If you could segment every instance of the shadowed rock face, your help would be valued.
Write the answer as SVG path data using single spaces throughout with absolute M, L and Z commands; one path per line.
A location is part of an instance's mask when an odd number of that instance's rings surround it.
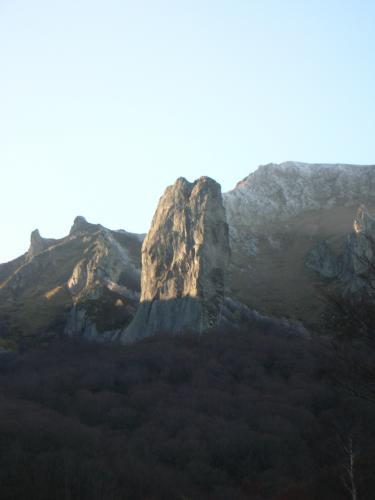
M 319 241 L 317 245 L 308 253 L 306 261 L 306 266 L 315 271 L 323 278 L 335 278 L 343 287 L 344 293 L 354 293 L 369 285 L 368 278 L 373 279 L 371 278 L 374 263 L 375 247 L 375 220 L 368 212 L 366 208 L 362 205 L 358 210 L 353 223 L 353 231 L 348 235 L 340 253 L 335 253 L 329 245 L 326 240 Z
M 219 184 L 210 178 L 202 177 L 192 184 L 182 178 L 178 179 L 174 185 L 167 188 L 160 201 L 152 222 L 151 228 L 144 241 L 142 251 L 141 302 L 135 318 L 130 326 L 122 335 L 122 340 L 126 342 L 158 332 L 180 333 L 187 330 L 202 331 L 219 322 L 224 297 L 225 275 L 230 255 L 228 229 Z

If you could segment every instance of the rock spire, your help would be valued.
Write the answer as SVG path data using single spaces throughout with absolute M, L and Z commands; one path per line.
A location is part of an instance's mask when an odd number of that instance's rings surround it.
M 134 321 L 124 333 L 121 339 L 126 342 L 158 332 L 181 333 L 188 331 L 201 332 L 218 323 L 224 298 L 225 276 L 230 254 L 228 231 L 220 186 L 217 182 L 207 177 L 202 177 L 192 183 L 180 177 L 173 186 L 168 187 L 160 200 L 149 231 L 143 243 L 142 253 L 141 303 Z

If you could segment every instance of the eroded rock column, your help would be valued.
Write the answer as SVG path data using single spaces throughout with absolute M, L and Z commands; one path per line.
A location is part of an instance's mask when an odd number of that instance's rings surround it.
M 219 322 L 224 295 L 225 276 L 230 254 L 228 231 L 220 186 L 216 181 L 206 177 L 202 177 L 192 184 L 180 177 L 173 186 L 168 187 L 160 200 L 149 232 L 143 243 L 142 253 L 141 303 L 134 320 L 122 336 L 124 342 L 151 335 L 158 332 L 183 333 L 188 331 L 201 332 Z

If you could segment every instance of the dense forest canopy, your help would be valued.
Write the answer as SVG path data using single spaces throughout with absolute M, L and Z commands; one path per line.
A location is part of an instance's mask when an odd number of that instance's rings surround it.
M 338 383 L 341 365 L 328 341 L 294 333 L 289 329 L 264 321 L 238 330 L 212 331 L 206 334 L 175 337 L 162 335 L 125 347 L 82 344 L 65 339 L 50 343 L 44 348 L 17 354 L 4 353 L 0 359 L 0 494 L 2 499 L 95 499 L 99 500 L 142 499 L 309 499 L 352 499 L 348 478 L 348 442 L 355 448 L 355 483 L 359 499 L 370 499 L 375 486 L 372 472 L 375 455 L 374 427 L 375 405 L 354 395 Z

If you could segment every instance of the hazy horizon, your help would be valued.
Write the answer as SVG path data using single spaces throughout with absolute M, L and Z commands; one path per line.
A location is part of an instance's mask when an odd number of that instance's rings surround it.
M 2 183 L 0 229 L 4 236 L 0 250 L 0 262 L 7 262 L 28 250 L 30 231 L 38 227 L 44 237 L 61 237 L 67 234 L 75 216 L 80 215 L 111 228 L 141 233 L 147 231 L 158 200 L 165 188 L 180 176 L 193 180 L 203 175 L 214 177 L 226 192 L 261 164 L 291 160 L 314 163 L 374 164 L 375 108 L 375 38 L 374 33 L 375 3 L 365 0 L 359 4 L 350 0 L 325 2 L 269 1 L 193 1 L 188 4 L 158 0 L 138 2 L 111 0 L 107 2 L 69 0 L 59 5 L 47 1 L 3 0 L 0 4 L 0 163 Z

